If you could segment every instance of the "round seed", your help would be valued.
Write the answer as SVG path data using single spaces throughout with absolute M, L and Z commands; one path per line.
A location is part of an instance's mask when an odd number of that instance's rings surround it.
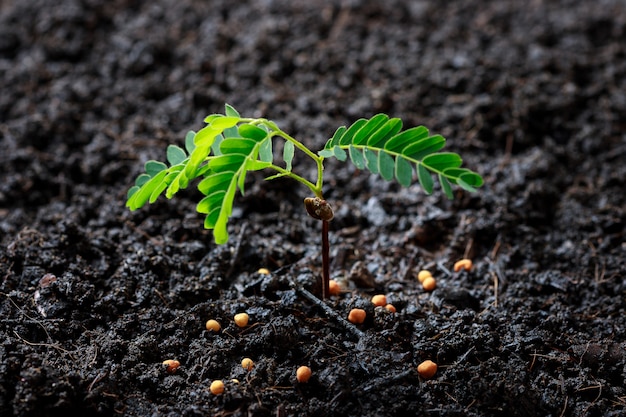
M 352 323 L 357 324 L 361 324 L 365 321 L 366 315 L 366 314 L 365 310 L 356 308 L 350 311 L 348 316 L 348 320 Z
M 243 327 L 247 326 L 249 319 L 249 315 L 246 313 L 239 313 L 234 316 L 234 320 L 237 326 L 239 327 Z
M 312 373 L 311 369 L 307 366 L 301 366 L 297 369 L 296 373 L 296 377 L 298 382 L 301 383 L 307 383 L 311 377 Z
M 430 360 L 426 360 L 418 365 L 417 369 L 418 373 L 421 377 L 425 379 L 429 379 L 433 377 L 437 371 L 437 364 Z
M 205 325 L 206 329 L 207 330 L 211 332 L 219 332 L 221 329 L 221 325 L 216 320 L 212 319 L 211 319 L 207 321 Z

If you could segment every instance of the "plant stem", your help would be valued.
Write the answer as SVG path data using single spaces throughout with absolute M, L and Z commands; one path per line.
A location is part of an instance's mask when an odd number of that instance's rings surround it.
M 322 220 L 322 299 L 328 298 L 329 294 L 330 268 L 330 264 L 329 253 L 330 251 L 328 233 L 329 235 L 329 222 L 326 220 Z

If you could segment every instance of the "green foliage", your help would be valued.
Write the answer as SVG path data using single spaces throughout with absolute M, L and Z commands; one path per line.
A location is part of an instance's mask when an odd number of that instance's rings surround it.
M 166 152 L 166 163 L 151 160 L 145 163 L 145 173 L 140 174 L 128 192 L 126 206 L 132 210 L 154 202 L 163 194 L 169 199 L 195 179 L 200 178 L 197 188 L 204 196 L 197 205 L 197 211 L 206 215 L 204 225 L 208 229 L 213 229 L 215 242 L 221 244 L 228 241 L 227 223 L 231 215 L 236 192 L 244 193 L 246 176 L 249 171 L 269 170 L 275 172 L 267 180 L 287 176 L 307 186 L 318 198 L 322 196 L 324 158 L 334 157 L 341 161 L 350 159 L 357 169 L 367 169 L 389 181 L 395 179 L 404 187 L 412 185 L 415 168 L 417 180 L 429 195 L 434 189 L 433 173 L 437 177 L 443 191 L 449 198 L 453 197 L 451 184 L 473 192 L 484 183 L 479 174 L 461 166 L 462 160 L 458 154 L 440 151 L 445 145 L 445 139 L 439 135 L 429 135 L 429 130 L 421 126 L 402 131 L 402 121 L 380 114 L 368 119 L 359 119 L 349 127 L 340 127 L 319 153 L 314 153 L 279 128 L 274 122 L 264 119 L 243 118 L 232 106 L 226 105 L 225 114 L 213 114 L 205 118 L 206 126 L 197 132 L 189 132 L 186 136 L 184 149 L 175 145 L 169 145 Z M 317 163 L 317 179 L 313 183 L 292 171 L 296 149 Z M 281 166 L 274 163 L 273 140 L 276 136 L 284 141 Z
M 446 141 L 441 135 L 430 135 L 428 129 L 422 125 L 402 131 L 402 123 L 400 119 L 389 117 L 383 114 L 379 114 L 369 119 L 359 119 L 349 127 L 340 127 L 328 141 L 319 155 L 323 157 L 335 157 L 343 162 L 348 156 L 357 169 L 366 167 L 374 174 L 379 174 L 387 181 L 395 179 L 404 187 L 412 185 L 414 169 L 417 175 L 417 179 L 425 192 L 429 194 L 433 192 L 434 184 L 432 174 L 436 174 L 443 191 L 449 198 L 453 198 L 451 184 L 455 184 L 468 191 L 473 192 L 484 183 L 480 175 L 466 168 L 461 168 L 462 160 L 459 154 L 439 151 L 444 148 Z

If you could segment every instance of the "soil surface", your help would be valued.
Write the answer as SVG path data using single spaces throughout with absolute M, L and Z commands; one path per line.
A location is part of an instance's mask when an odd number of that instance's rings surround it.
M 614 416 L 626 414 L 626 243 L 626 4 L 621 0 L 578 1 L 458 0 L 453 1 L 183 0 L 5 0 L 0 3 L 0 316 L 0 415 L 185 416 Z M 182 144 L 187 130 L 201 128 L 204 115 L 222 111 L 227 101 L 245 115 L 269 118 L 314 149 L 320 149 L 337 127 L 380 112 L 402 118 L 406 126 L 425 125 L 448 138 L 448 148 L 463 155 L 466 166 L 484 175 L 487 184 L 475 195 L 459 191 L 448 201 L 438 189 L 428 197 L 415 185 L 407 189 L 333 160 L 326 161 L 327 197 L 337 213 L 331 225 L 332 274 L 345 290 L 321 304 L 316 298 L 320 273 L 320 223 L 306 216 L 302 202 L 308 190 L 289 180 L 261 181 L 262 175 L 250 176 L 245 196 L 236 199 L 229 244 L 216 246 L 194 206 L 200 197 L 194 185 L 180 196 L 131 213 L 124 207 L 126 192 L 148 159 L 164 159 L 167 144 Z M 438 282 L 435 291 L 425 293 L 416 277 L 421 268 L 430 270 Z M 416 366 L 429 358 L 439 365 L 433 379 L 419 377 Z M 367 310 L 366 322 L 355 326 L 344 320 L 354 306 Z M 373 307 L 371 295 L 383 293 L 398 312 Z M 309 383 L 297 383 L 294 372 L 303 364 L 314 371 Z M 453 263 L 464 257 L 474 260 L 473 270 L 454 273 Z M 224 395 L 212 395 L 208 387 L 216 378 L 225 381 Z M 233 316 L 244 311 L 251 317 L 245 329 L 235 326 Z M 205 321 L 214 318 L 222 324 L 219 334 L 205 331 Z M 181 361 L 172 375 L 161 364 L 166 358 Z M 314 169 L 300 157 L 295 165 L 306 177 Z M 243 357 L 254 359 L 251 372 L 240 367 Z

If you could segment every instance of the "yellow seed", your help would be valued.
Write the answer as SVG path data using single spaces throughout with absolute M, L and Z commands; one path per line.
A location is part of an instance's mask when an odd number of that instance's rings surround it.
M 216 320 L 212 319 L 211 319 L 207 321 L 205 325 L 206 329 L 207 330 L 211 332 L 219 332 L 221 329 L 221 325 Z
M 249 358 L 244 358 L 241 363 L 243 369 L 249 371 L 254 367 L 254 362 Z
M 432 277 L 427 277 L 422 283 L 423 289 L 426 291 L 433 291 L 436 287 L 436 280 Z
M 173 360 L 169 359 L 171 360 L 166 360 L 162 363 L 167 373 L 172 374 L 174 374 L 180 365 L 180 362 L 176 360 Z
M 307 366 L 301 366 L 297 369 L 296 373 L 296 377 L 298 382 L 301 383 L 307 383 L 311 377 L 312 373 L 311 369 Z
M 427 278 L 432 276 L 431 272 L 427 270 L 420 270 L 418 274 L 418 280 L 421 284 Z
M 332 278 L 329 282 L 329 291 L 330 295 L 339 295 L 341 291 L 341 288 L 339 284 L 336 280 L 332 280 Z
M 365 321 L 366 315 L 366 314 L 365 310 L 356 308 L 350 311 L 348 316 L 348 320 L 352 323 L 357 324 L 361 324 Z
M 260 274 L 265 275 L 269 275 L 270 273 L 269 269 L 265 268 L 261 268 L 256 271 Z
M 437 371 L 437 364 L 430 360 L 426 360 L 418 365 L 417 369 L 418 373 L 421 377 L 425 379 L 429 379 L 433 377 Z
M 236 384 L 238 384 L 241 382 L 237 379 L 231 379 L 231 383 L 232 382 Z
M 396 308 L 391 304 L 387 304 L 385 307 L 385 309 L 392 313 L 396 313 Z
M 249 319 L 249 315 L 246 313 L 239 313 L 234 316 L 234 320 L 237 326 L 239 327 L 243 327 L 247 326 Z
M 454 272 L 458 272 L 462 270 L 469 271 L 471 271 L 473 264 L 471 260 L 469 259 L 461 259 L 454 264 Z
M 387 303 L 386 296 L 382 294 L 377 294 L 379 295 L 374 295 L 371 300 L 374 305 L 379 306 L 385 306 Z
M 224 383 L 220 380 L 215 380 L 211 383 L 210 388 L 210 392 L 215 395 L 219 395 L 223 394 L 225 387 L 224 388 Z

